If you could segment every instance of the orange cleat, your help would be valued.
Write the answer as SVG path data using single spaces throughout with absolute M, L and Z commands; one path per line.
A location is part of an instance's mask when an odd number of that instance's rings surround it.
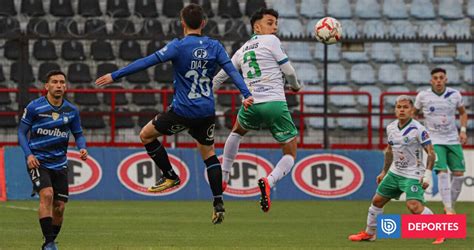
M 349 240 L 354 241 L 375 241 L 376 237 L 376 235 L 372 235 L 367 233 L 368 232 L 362 231 L 357 234 L 351 235 L 348 238 Z
M 437 239 L 433 242 L 431 243 L 435 245 L 441 244 L 445 242 L 446 238 L 442 237 L 438 237 L 440 238 L 435 238 Z
M 271 190 L 270 186 L 268 182 L 267 178 L 263 177 L 258 180 L 258 185 L 260 189 L 261 192 L 260 205 L 263 212 L 267 212 L 270 210 L 271 204 L 270 194 Z

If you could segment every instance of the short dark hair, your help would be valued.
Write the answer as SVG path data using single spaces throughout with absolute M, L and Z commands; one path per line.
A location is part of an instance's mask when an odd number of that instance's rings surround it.
M 65 73 L 60 70 L 51 70 L 53 71 L 49 71 L 46 75 L 46 82 L 49 82 L 50 78 L 55 75 L 62 75 L 66 78 L 67 78 Z
M 444 68 L 436 67 L 438 68 L 434 68 L 431 72 L 431 75 L 441 72 L 445 74 L 446 74 L 446 70 Z
M 201 26 L 202 21 L 206 19 L 206 16 L 201 6 L 197 4 L 191 3 L 185 7 L 180 11 L 180 15 L 186 24 L 186 25 L 192 29 L 197 29 Z
M 260 9 L 253 13 L 251 17 L 250 22 L 252 30 L 253 32 L 253 27 L 255 22 L 262 19 L 264 15 L 271 15 L 278 19 L 279 15 L 278 11 L 275 10 L 271 8 L 260 8 Z

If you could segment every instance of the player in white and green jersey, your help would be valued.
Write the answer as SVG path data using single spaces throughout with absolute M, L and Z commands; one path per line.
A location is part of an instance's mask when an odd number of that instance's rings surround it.
M 406 193 L 406 204 L 411 213 L 416 214 L 432 214 L 432 212 L 428 207 L 424 206 L 424 191 L 429 185 L 430 179 L 435 158 L 433 147 L 428 133 L 424 126 L 417 121 L 411 118 L 414 110 L 413 101 L 409 96 L 402 95 L 397 98 L 395 109 L 397 120 L 391 123 L 387 127 L 388 144 L 384 154 L 384 166 L 382 172 L 378 175 L 376 180 L 379 185 L 368 212 L 367 223 L 366 230 L 354 235 L 350 235 L 349 239 L 353 241 L 371 241 L 375 240 L 377 216 L 383 213 L 383 207 L 393 198 L 398 199 L 402 193 Z M 422 160 L 423 150 L 428 154 L 426 168 Z
M 290 114 L 286 101 L 284 90 L 284 76 L 294 92 L 302 88 L 297 79 L 294 69 L 291 65 L 286 54 L 282 49 L 280 40 L 275 35 L 278 29 L 278 11 L 262 8 L 252 15 L 251 24 L 254 34 L 232 57 L 232 62 L 236 68 L 241 69 L 246 83 L 254 98 L 254 104 L 246 110 L 240 108 L 238 118 L 225 144 L 222 168 L 223 168 L 223 187 L 227 186 L 233 162 L 238 151 L 241 139 L 249 130 L 258 130 L 264 125 L 269 128 L 273 136 L 281 145 L 283 156 L 271 173 L 267 176 L 258 180 L 261 193 L 260 205 L 264 212 L 268 212 L 271 206 L 270 195 L 270 189 L 281 179 L 290 172 L 295 162 L 297 146 L 296 137 L 298 133 Z M 213 83 L 215 89 L 229 77 L 221 70 L 216 76 Z
M 433 142 L 436 155 L 436 159 L 434 169 L 438 176 L 439 190 L 445 208 L 445 212 L 449 214 L 454 214 L 454 204 L 460 193 L 464 180 L 465 164 L 461 144 L 465 144 L 467 140 L 467 133 L 466 129 L 467 121 L 467 113 L 464 106 L 462 97 L 459 91 L 446 86 L 447 78 L 445 69 L 439 68 L 434 68 L 431 73 L 431 82 L 432 88 L 420 92 L 416 97 L 415 106 L 418 112 L 422 112 L 425 119 L 424 123 L 430 134 Z M 459 113 L 461 128 L 459 134 L 455 122 L 456 109 Z M 452 172 L 452 180 L 449 175 L 448 169 Z

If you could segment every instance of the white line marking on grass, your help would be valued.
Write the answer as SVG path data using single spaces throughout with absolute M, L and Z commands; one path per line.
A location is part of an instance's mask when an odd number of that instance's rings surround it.
M 9 205 L 5 205 L 7 206 L 1 206 L 7 208 L 22 210 L 31 211 L 38 211 L 37 208 L 24 207 Z

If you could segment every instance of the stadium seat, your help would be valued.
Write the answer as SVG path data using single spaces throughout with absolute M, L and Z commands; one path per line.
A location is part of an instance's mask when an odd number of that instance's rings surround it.
M 298 19 L 291 19 L 279 18 L 279 29 L 278 33 L 280 36 L 287 37 L 291 37 L 289 36 L 296 37 L 302 37 L 304 36 L 304 32 L 303 27 L 301 23 Z
M 19 22 L 16 18 L 12 17 L 2 17 L 4 18 L 0 18 L 0 35 L 19 35 L 21 31 Z
M 344 130 L 348 130 L 353 131 L 362 130 L 366 128 L 366 126 L 363 122 L 367 120 L 366 118 L 358 117 L 354 116 L 354 117 L 347 116 L 349 117 L 337 117 L 336 119 L 336 123 Z M 360 111 L 354 108 L 345 108 L 340 110 L 339 109 L 339 114 L 358 114 L 361 112 Z
M 467 9 L 466 13 L 470 18 L 474 18 L 474 0 L 467 0 Z
M 389 35 L 396 38 L 415 38 L 416 36 L 417 27 L 407 20 L 396 20 L 391 22 L 390 21 L 389 31 Z
M 38 75 L 37 79 L 38 79 L 42 82 L 40 83 L 44 83 L 47 81 L 46 77 L 47 73 L 53 70 L 60 70 L 60 66 L 55 62 L 45 62 L 40 65 L 38 71 Z
M 472 44 L 470 43 L 457 43 L 456 46 L 457 46 L 456 49 L 457 54 L 456 58 L 459 62 L 464 63 L 473 63 L 474 61 L 474 49 Z
M 88 83 L 92 83 L 92 80 L 89 67 L 88 64 L 82 63 L 73 63 L 69 65 L 68 70 L 68 81 L 72 84 Z
M 411 84 L 420 85 L 429 84 L 430 80 L 430 71 L 427 65 L 425 64 L 412 64 L 407 67 L 407 82 Z
M 241 13 L 239 4 L 237 0 L 219 0 L 218 5 L 218 15 L 223 18 L 240 18 L 242 17 L 242 13 Z
M 386 28 L 384 22 L 380 20 L 369 20 L 364 22 L 363 33 L 367 38 L 383 38 L 388 33 Z
M 330 94 L 329 97 L 329 102 L 333 105 L 339 107 L 353 107 L 357 104 L 356 103 L 354 95 L 346 95 L 334 94 Z M 336 87 L 331 87 L 329 91 L 332 92 L 353 92 L 353 91 L 350 87 L 346 86 L 334 86 Z
M 214 12 L 212 8 L 212 5 L 210 0 L 192 0 L 189 2 L 193 3 L 198 4 L 203 8 L 204 12 L 208 18 L 210 18 L 214 17 Z
M 76 21 L 74 19 L 70 18 L 62 18 L 57 20 L 55 27 L 55 33 L 56 35 L 65 36 L 78 36 L 79 34 L 78 25 Z
M 461 81 L 458 69 L 455 65 L 449 64 L 444 64 L 442 65 L 437 65 L 440 67 L 445 69 L 446 71 L 447 79 L 448 77 L 447 84 L 450 85 L 457 85 L 461 84 Z
M 468 84 L 472 86 L 474 86 L 474 65 L 472 64 L 464 67 L 464 81 Z
M 29 20 L 26 30 L 28 35 L 35 35 L 44 36 L 42 37 L 50 36 L 50 32 L 49 25 L 48 21 L 45 19 L 35 17 L 30 19 Z
M 183 0 L 163 0 L 162 11 L 163 15 L 164 15 L 169 18 L 174 18 L 179 17 L 180 10 L 184 7 Z
M 4 82 L 6 80 L 5 75 L 3 70 L 3 66 L 1 64 L 0 66 L 0 82 Z
M 446 35 L 448 38 L 459 39 L 466 38 L 470 38 L 472 37 L 471 26 L 471 20 L 469 19 L 464 19 L 462 20 L 452 21 L 447 23 L 446 28 Z
M 142 53 L 141 48 L 137 41 L 133 40 L 124 40 L 120 43 L 119 52 L 119 57 L 123 60 L 129 61 L 133 61 L 142 57 L 143 57 Z
M 380 83 L 388 85 L 404 84 L 405 82 L 403 72 L 399 65 L 397 64 L 382 64 L 379 69 L 378 74 L 378 79 Z
M 139 110 L 140 115 L 138 117 L 138 125 L 141 129 L 143 127 L 156 116 L 158 112 L 157 111 L 155 108 L 144 108 Z
M 51 41 L 42 39 L 43 40 L 38 40 L 34 43 L 33 48 L 33 56 L 38 60 L 55 60 L 58 58 L 54 44 Z
M 125 108 L 119 108 L 115 114 L 115 128 L 118 129 L 127 129 L 134 128 L 135 124 L 130 113 L 130 110 Z
M 279 17 L 288 18 L 297 18 L 298 16 L 296 9 L 296 5 L 295 0 L 267 0 L 267 2 L 271 5 L 273 9 L 277 10 L 279 14 Z
M 113 24 L 113 34 L 119 36 L 119 35 L 124 36 L 128 36 L 135 35 L 136 31 L 135 30 L 135 26 L 133 22 L 131 20 L 127 19 L 119 18 L 121 19 L 116 19 Z
M 390 93 L 399 92 L 407 93 L 411 91 L 406 87 L 404 86 L 393 86 L 386 89 L 386 92 Z M 388 107 L 393 107 L 395 106 L 396 98 L 399 96 L 397 95 L 386 95 L 384 99 L 386 105 L 388 105 Z M 429 77 L 428 80 L 429 82 Z
M 50 5 L 49 13 L 54 16 L 59 17 L 73 17 L 74 15 L 74 13 L 72 7 L 71 1 L 57 0 L 51 0 Z
M 308 94 L 304 95 L 304 104 L 308 106 L 323 106 L 324 104 L 324 95 L 322 94 Z M 311 86 L 307 86 L 303 89 L 306 91 L 316 91 L 323 92 L 323 88 L 319 86 L 313 86 L 309 85 Z
M 298 95 L 290 94 L 285 94 L 286 99 L 288 107 L 295 107 L 299 106 L 299 98 L 298 100 L 299 96 Z
M 373 43 L 372 45 L 371 54 L 371 58 L 376 62 L 395 62 L 396 58 L 394 50 L 392 43 Z
M 33 17 L 44 16 L 45 14 L 43 7 L 43 1 L 41 0 L 22 0 L 21 3 L 21 9 L 20 13 L 28 16 Z
M 231 94 L 218 94 L 217 99 L 217 103 L 222 106 L 225 107 L 231 107 L 232 105 L 232 98 L 233 98 Z M 237 108 L 242 104 L 241 99 L 239 95 L 235 95 L 235 105 Z M 229 90 L 229 89 L 224 87 L 223 89 L 221 86 L 220 90 Z
M 308 62 L 312 60 L 312 57 L 310 53 L 307 53 L 311 50 L 310 49 L 309 43 L 305 42 L 282 42 L 282 45 L 285 50 L 286 51 L 290 61 L 303 61 Z
M 154 79 L 154 80 L 160 83 L 171 84 L 173 80 L 173 68 L 171 64 L 169 63 L 165 63 L 155 66 Z
M 383 2 L 383 15 L 389 19 L 407 19 L 408 15 L 406 7 L 407 6 L 404 0 L 386 0 L 384 1 Z
M 102 63 L 97 66 L 96 77 L 96 79 L 104 75 L 112 72 L 118 70 L 118 66 L 112 63 Z M 121 79 L 117 80 L 116 81 L 116 82 L 121 81 Z
M 92 114 L 96 112 L 100 112 L 102 111 L 98 108 L 93 107 L 95 108 L 85 108 L 80 111 L 81 120 L 81 124 L 84 129 L 102 129 L 106 127 L 106 125 L 102 114 Z M 90 114 L 87 113 L 92 113 Z
M 114 60 L 115 58 L 113 51 L 112 46 L 110 43 L 103 40 L 97 40 L 92 43 L 90 48 L 91 56 L 92 59 L 97 61 L 110 60 Z
M 148 72 L 146 69 L 137 72 L 133 74 L 129 75 L 125 77 L 126 81 L 127 81 L 133 84 L 141 84 L 148 83 L 150 82 L 150 78 L 148 74 Z
M 217 22 L 211 19 L 207 21 L 207 23 L 203 30 L 203 34 L 204 34 L 210 37 L 215 38 L 219 38 L 220 36 L 220 35 Z
M 339 62 L 341 57 L 341 45 L 339 44 L 333 44 L 335 45 L 327 46 L 328 50 L 328 62 Z M 320 61 L 324 61 L 324 44 L 322 43 L 316 43 L 314 55 L 314 58 Z
M 2 116 L 2 119 L 0 119 L 0 128 L 16 128 L 18 124 L 17 123 L 16 118 L 13 114 L 13 116 L 9 115 L 10 116 Z M 0 106 L 1 107 L 0 110 L 2 112 L 13 112 L 16 111 L 11 108 L 12 107 L 5 106 Z
M 14 0 L 0 0 L 0 6 L 2 6 L 2 8 L 0 10 L 0 16 L 15 16 L 17 13 L 15 6 Z
M 152 93 L 132 93 L 132 103 L 133 103 L 139 106 L 156 106 L 158 102 L 157 101 L 156 94 Z M 152 88 L 148 86 L 142 86 L 138 85 L 134 87 L 134 89 L 139 90 L 151 90 Z
M 116 93 L 115 95 L 115 99 L 116 105 L 118 105 L 119 106 L 128 104 L 128 101 L 125 95 L 125 93 Z M 104 93 L 104 103 L 108 105 L 111 105 L 111 95 L 113 94 L 108 93 Z M 104 88 L 106 89 L 125 89 L 121 86 L 118 86 L 110 85 L 106 87 Z
M 146 19 L 143 21 L 143 25 L 141 30 L 141 34 L 142 36 L 151 37 L 157 39 L 163 38 L 164 34 L 162 24 L 158 19 L 150 18 L 151 19 Z
M 355 83 L 356 84 L 375 84 L 375 72 L 373 68 L 370 64 L 364 63 L 360 63 L 358 64 L 353 64 L 351 69 L 350 78 L 351 76 L 351 81 Z
M 340 20 L 341 26 L 344 27 L 342 33 L 343 31 L 343 33 L 342 37 L 351 39 L 361 37 L 361 31 L 356 22 L 352 20 Z
M 0 106 L 6 105 L 10 105 L 12 102 L 10 98 L 10 93 L 6 92 L 0 92 Z M 1 86 L 0 84 L 0 89 L 7 89 L 8 87 L 2 84 Z
M 374 107 L 378 107 L 380 104 L 380 96 L 382 92 L 380 88 L 376 86 L 363 86 L 358 89 L 359 92 L 369 92 L 371 95 L 372 106 Z M 364 107 L 367 107 L 368 105 L 368 97 L 365 95 L 357 95 L 357 102 Z
M 359 18 L 366 19 L 377 19 L 381 17 L 381 8 L 379 2 L 376 0 L 357 0 L 355 8 L 355 16 L 358 16 Z
M 84 17 L 97 17 L 102 15 L 102 11 L 100 10 L 99 1 L 100 0 L 78 0 L 78 14 L 79 14 Z
M 146 54 L 149 55 L 150 55 L 159 50 L 163 47 L 163 45 L 160 40 L 151 40 L 147 45 Z
M 351 5 L 348 0 L 341 0 L 337 1 L 328 1 L 328 16 L 329 16 L 341 19 L 347 19 L 352 18 L 351 7 Z
M 237 40 L 248 39 L 249 35 L 247 28 L 245 24 L 242 20 L 238 19 L 230 19 L 225 22 L 224 36 L 226 39 L 233 40 Z
M 424 62 L 425 60 L 423 55 L 422 52 L 423 51 L 421 45 L 418 43 L 400 43 L 400 58 L 403 62 L 408 63 L 417 63 Z
M 328 64 L 328 73 L 327 80 L 328 78 L 328 83 L 335 84 L 347 84 L 346 71 L 343 65 L 341 64 L 335 63 L 332 63 Z
M 129 17 L 130 15 L 129 6 L 128 8 L 127 0 L 107 0 L 106 10 L 107 8 L 106 14 L 112 17 L 119 18 Z
M 314 129 L 323 129 L 324 127 L 324 117 L 320 116 L 316 117 L 312 117 L 308 118 L 308 126 Z M 336 121 L 334 117 L 328 117 L 327 120 L 328 128 L 332 130 L 335 129 L 336 129 L 337 126 Z M 324 112 L 322 108 L 308 108 L 306 111 L 306 113 L 310 113 L 323 114 L 323 112 Z
M 290 110 L 293 121 L 295 126 L 297 130 L 300 130 L 302 125 L 304 130 L 305 128 L 306 130 L 306 125 L 304 121 L 306 120 L 302 119 L 304 120 L 301 120 L 301 112 L 299 110 L 295 109 L 296 110 Z M 302 122 L 303 124 L 300 123 Z
M 29 63 L 25 66 L 20 67 L 20 64 L 17 62 L 15 62 L 11 64 L 10 69 L 10 79 L 16 83 L 20 83 L 21 78 L 24 77 L 26 83 L 33 83 L 35 80 L 32 67 Z
M 155 0 L 135 0 L 134 10 L 134 14 L 137 16 L 147 18 L 155 18 L 159 16 L 157 9 L 157 6 Z
M 21 45 L 19 41 L 19 40 L 14 39 L 16 40 L 7 40 L 4 44 L 4 57 L 10 60 L 15 60 L 19 59 L 20 55 L 20 47 Z
M 433 39 L 439 39 L 444 37 L 444 31 L 439 21 L 421 21 L 419 22 L 418 23 L 418 33 L 419 37 Z
M 318 84 L 320 81 L 318 71 L 315 65 L 310 63 L 293 63 L 293 67 L 295 68 L 296 74 L 299 80 L 300 81 L 305 84 Z
M 68 41 L 67 41 L 62 44 L 61 53 L 61 57 L 65 60 L 73 61 L 74 60 L 83 60 L 86 58 L 85 55 L 83 45 L 80 41 L 72 40 Z
M 253 13 L 261 8 L 266 8 L 267 6 L 265 2 L 265 0 L 246 0 L 245 9 L 245 15 L 250 17 Z
M 183 37 L 183 29 L 182 29 L 180 20 L 176 19 L 174 19 L 170 21 L 168 25 L 168 31 L 167 35 L 173 37 Z
M 87 19 L 85 23 L 84 30 L 84 34 L 88 36 L 103 36 L 107 34 L 108 32 L 107 30 L 105 21 L 97 19 Z
M 428 49 L 428 59 L 430 62 L 437 63 L 444 63 L 453 62 L 454 60 L 455 55 L 446 54 L 442 53 L 437 54 L 435 53 L 436 49 L 434 49 L 438 46 L 447 46 L 450 44 L 446 43 L 430 43 Z
M 303 0 L 301 1 L 300 10 L 300 15 L 307 18 L 321 18 L 325 16 L 325 8 L 321 7 L 324 6 L 324 5 L 322 0 Z
M 74 93 L 74 102 L 79 105 L 90 106 L 97 106 L 101 104 L 98 97 L 97 93 Z M 75 89 L 89 89 L 89 88 L 81 86 L 79 86 Z
M 417 19 L 434 19 L 436 16 L 434 11 L 434 7 L 432 1 L 433 0 L 413 0 L 411 4 L 410 13 L 410 15 Z
M 439 16 L 445 19 L 460 19 L 464 18 L 462 7 L 463 3 L 463 0 L 439 0 L 438 9 L 439 7 Z
M 342 54 L 342 58 L 352 63 L 363 62 L 368 62 L 369 59 L 367 55 L 367 50 L 364 46 L 363 51 L 343 51 Z

